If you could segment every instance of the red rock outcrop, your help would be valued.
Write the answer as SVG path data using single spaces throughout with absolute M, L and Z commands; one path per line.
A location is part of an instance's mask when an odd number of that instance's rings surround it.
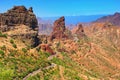
M 77 35 L 78 38 L 84 37 L 85 35 L 84 30 L 82 24 L 78 24 L 77 27 L 72 30 L 72 33 Z
M 60 18 L 54 22 L 53 32 L 52 33 L 50 37 L 50 40 L 57 39 L 64 39 L 68 38 L 67 31 L 65 27 L 65 19 L 66 18 L 62 17 Z
M 51 48 L 50 45 L 46 44 L 41 44 L 39 47 L 45 52 L 47 52 L 51 54 L 52 55 L 56 54 L 55 53 Z

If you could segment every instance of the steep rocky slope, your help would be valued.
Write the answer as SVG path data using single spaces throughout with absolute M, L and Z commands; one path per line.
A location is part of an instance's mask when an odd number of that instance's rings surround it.
M 90 26 L 85 28 L 85 34 L 88 36 L 84 38 L 79 40 L 78 42 L 68 41 L 67 41 L 62 44 L 63 46 L 69 54 L 69 57 L 71 57 L 71 59 L 77 62 L 78 62 L 79 65 L 82 66 L 90 72 L 91 73 L 85 73 L 87 74 L 96 77 L 96 78 L 102 80 L 100 79 L 110 80 L 108 79 L 116 80 L 120 78 L 120 71 L 119 73 L 120 67 L 120 50 L 120 46 L 119 42 L 120 38 L 120 28 L 116 26 L 114 26 L 109 23 L 95 23 Z
M 100 18 L 94 22 L 109 22 L 113 24 L 113 25 L 120 26 L 120 13 L 117 12 L 113 15 L 105 16 L 101 18 Z
M 66 56 L 72 60 L 71 62 L 74 61 L 80 67 L 76 67 L 77 70 L 81 75 L 78 76 L 84 80 L 90 80 L 88 79 L 95 80 L 116 80 L 120 78 L 120 71 L 119 73 L 120 67 L 120 47 L 119 41 L 120 39 L 120 30 L 119 26 L 115 26 L 112 24 L 108 22 L 102 23 L 96 23 L 98 22 L 90 24 L 88 27 L 83 27 L 80 25 L 72 31 L 73 39 L 68 39 L 64 40 L 63 39 L 57 40 L 52 42 L 52 46 L 54 50 L 58 53 L 63 52 L 65 52 Z M 61 56 L 59 55 L 57 59 L 59 60 L 60 57 L 60 60 L 64 61 L 63 56 Z M 74 36 L 75 34 L 82 37 L 81 38 L 77 38 L 77 40 L 74 40 L 74 38 L 77 36 Z M 64 66 L 61 64 L 63 68 L 62 72 L 64 72 Z M 82 34 L 86 35 L 85 36 L 81 36 L 81 33 Z M 66 79 L 69 79 L 62 76 L 60 77 L 62 77 Z M 56 26 L 59 27 L 61 26 Z M 58 65 L 57 61 L 56 62 Z
M 34 30 L 29 27 L 24 25 L 19 25 L 21 26 L 16 26 L 11 30 L 4 32 L 3 33 L 8 35 L 9 36 L 15 39 L 21 40 L 22 41 L 27 45 L 33 47 L 35 47 L 39 45 L 39 40 L 37 36 L 38 36 L 38 35 L 37 31 Z
M 81 71 L 79 76 L 84 80 L 90 80 L 88 79 L 95 80 L 102 80 L 100 79 L 107 80 L 116 80 L 120 78 L 120 71 L 119 73 L 120 67 L 120 47 L 119 41 L 120 39 L 120 30 L 119 26 L 115 26 L 112 24 L 107 22 L 105 23 L 92 23 L 89 27 L 85 27 L 83 28 L 80 26 L 72 31 L 74 36 L 74 34 L 76 34 L 80 36 L 82 31 L 82 35 L 83 33 L 87 36 L 82 36 L 82 38 L 77 38 L 78 40 L 69 39 L 65 40 L 55 41 L 52 43 L 54 48 L 57 52 L 66 52 L 67 57 L 68 57 L 78 65 L 79 65 L 80 70 L 79 68 L 78 72 L 79 70 Z M 61 57 L 60 55 L 60 59 L 62 59 Z M 72 37 L 75 38 L 75 36 Z M 78 70 L 78 67 L 77 68 Z
M 28 45 L 34 47 L 38 45 L 39 43 L 39 39 L 37 37 L 38 33 L 37 29 L 38 27 L 38 23 L 36 17 L 33 12 L 32 8 L 31 6 L 28 10 L 23 6 L 14 6 L 13 8 L 9 10 L 5 13 L 0 14 L 0 31 L 1 31 L 10 36 L 13 38 L 17 39 L 21 39 L 22 41 L 26 43 L 26 45 Z
M 15 39 L 17 38 L 13 39 L 12 37 L 3 33 L 1 33 L 0 36 L 0 76 L 0 80 L 23 80 L 24 77 L 28 74 L 40 68 L 40 69 L 44 69 L 46 67 L 51 65 L 51 64 L 47 59 L 48 55 L 47 54 L 49 53 L 44 54 L 46 53 L 38 52 L 39 51 L 35 48 L 32 48 L 25 43 L 20 39 Z M 4 35 L 4 36 L 1 36 L 2 35 Z M 5 38 L 5 36 L 5 34 L 6 36 Z
M 72 30 L 72 34 L 78 38 L 79 39 L 80 39 L 86 36 L 84 30 L 83 25 L 82 24 L 78 24 L 77 27 L 73 28 Z

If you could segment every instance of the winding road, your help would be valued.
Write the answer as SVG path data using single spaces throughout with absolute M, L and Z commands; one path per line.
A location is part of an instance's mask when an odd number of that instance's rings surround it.
M 22 79 L 25 80 L 26 80 L 30 77 L 34 76 L 42 71 L 43 70 L 39 69 L 30 73 L 26 76 Z M 56 67 L 56 65 L 57 64 L 53 63 L 51 65 L 44 68 L 42 69 L 48 69 Z M 59 54 L 57 53 L 54 55 L 52 55 L 48 57 L 48 60 L 50 60 L 57 56 Z
M 34 76 L 42 71 L 43 70 L 39 69 L 35 71 L 33 71 L 33 72 L 28 74 L 27 76 L 23 78 L 23 80 L 27 80 L 27 78 Z M 48 69 L 56 67 L 56 64 L 52 63 L 51 65 L 44 68 L 42 69 Z

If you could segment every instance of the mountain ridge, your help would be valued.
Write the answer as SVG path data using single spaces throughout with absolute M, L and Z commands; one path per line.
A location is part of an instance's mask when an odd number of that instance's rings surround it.
M 106 15 L 109 15 L 107 14 L 102 14 L 98 15 L 90 15 L 76 16 L 64 16 L 66 20 L 66 24 L 78 24 L 80 22 L 90 22 L 96 20 L 96 19 Z M 61 16 L 56 16 L 58 17 L 41 17 L 41 19 L 46 20 L 51 20 L 51 22 L 53 22 Z
M 113 24 L 113 25 L 120 26 L 120 13 L 118 12 L 117 12 L 112 15 L 105 16 L 100 18 L 95 21 L 96 22 L 109 22 Z

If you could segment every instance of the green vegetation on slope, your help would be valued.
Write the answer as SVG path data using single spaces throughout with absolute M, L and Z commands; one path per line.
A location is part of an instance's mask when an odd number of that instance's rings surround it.
M 21 53 L 22 51 L 15 50 L 11 50 L 9 55 L 4 57 L 0 57 L 0 80 L 14 80 L 12 79 L 18 80 L 22 80 L 25 76 L 31 72 L 36 70 L 40 68 L 42 69 L 43 68 L 50 65 L 50 63 L 47 59 L 47 57 L 44 53 L 40 52 L 38 52 L 37 57 L 31 54 L 30 56 L 29 52 L 27 53 Z M 0 52 L 0 56 L 4 56 L 4 53 L 1 49 Z
M 7 38 L 7 34 L 2 34 L 2 32 L 0 32 L 0 37 L 2 37 Z

